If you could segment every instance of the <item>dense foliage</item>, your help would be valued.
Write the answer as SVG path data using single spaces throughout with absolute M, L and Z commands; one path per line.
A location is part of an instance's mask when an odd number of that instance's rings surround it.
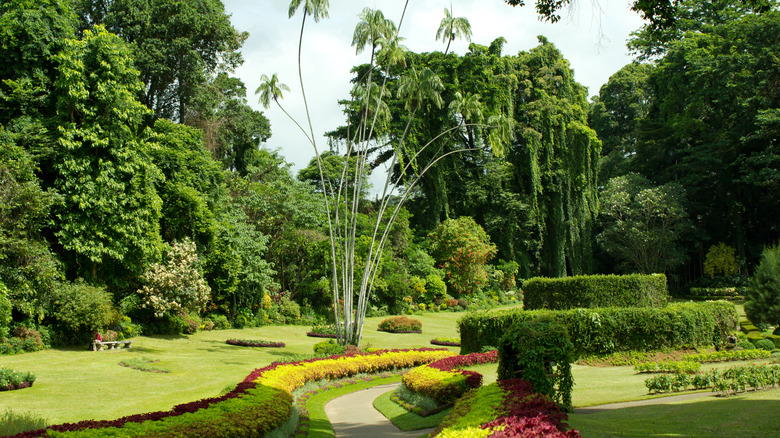
M 763 252 L 761 261 L 755 272 L 751 285 L 747 289 L 745 295 L 745 313 L 754 324 L 768 324 L 776 327 L 780 327 L 780 246 L 767 247 Z

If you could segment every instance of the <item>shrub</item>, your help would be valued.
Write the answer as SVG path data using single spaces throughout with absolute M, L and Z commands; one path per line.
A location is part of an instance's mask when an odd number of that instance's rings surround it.
M 79 344 L 89 342 L 92 338 L 92 333 L 96 330 L 102 330 L 111 324 L 113 319 L 112 295 L 103 288 L 91 286 L 81 282 L 66 284 L 55 291 L 52 298 L 51 317 L 55 320 L 61 343 Z
M 345 349 L 344 347 L 340 345 L 335 341 L 331 339 L 332 340 L 324 341 L 320 342 L 314 345 L 313 349 L 315 354 L 324 356 L 328 356 L 336 354 L 343 354 Z
M 337 338 L 339 332 L 337 324 L 314 324 L 309 332 L 307 332 L 307 336 L 313 337 L 330 338 Z
M 471 294 L 480 291 L 487 283 L 487 262 L 496 254 L 497 249 L 483 228 L 475 222 L 473 218 L 465 216 L 455 219 L 448 219 L 443 222 L 429 235 L 430 253 L 445 272 L 447 283 L 459 293 Z
M 259 347 L 282 348 L 286 345 L 282 342 L 277 342 L 261 340 L 245 340 L 233 339 L 229 339 L 225 342 L 230 345 L 250 347 Z
M 34 374 L 30 372 L 18 372 L 4 368 L 0 368 L 0 391 L 5 391 L 25 388 L 32 386 L 36 378 Z
M 762 340 L 758 340 L 755 344 L 756 349 L 764 349 L 762 350 L 772 351 L 775 347 L 774 343 L 771 341 L 767 339 L 760 339 Z
M 189 312 L 199 312 L 209 300 L 211 291 L 205 280 L 197 269 L 198 261 L 195 243 L 188 239 L 175 243 L 167 252 L 166 264 L 154 263 L 149 268 L 141 277 L 145 284 L 137 293 L 142 297 L 141 307 L 151 309 L 157 318 L 172 314 L 185 314 Z
M 8 297 L 8 289 L 1 280 L 0 283 L 0 339 L 7 337 L 9 333 L 9 328 L 8 326 L 12 320 L 11 316 L 12 306 L 10 301 Z
M 291 322 L 296 321 L 300 318 L 301 314 L 300 307 L 296 302 L 291 300 L 286 295 L 281 299 L 278 310 L 280 315 L 285 318 L 285 322 Z
M 460 338 L 449 338 L 439 337 L 431 340 L 430 343 L 434 345 L 449 346 L 460 346 Z
M 756 348 L 754 344 L 749 341 L 745 340 L 746 341 L 742 341 L 738 342 L 737 346 L 738 348 L 742 348 L 746 350 L 752 350 Z
M 571 407 L 571 396 L 573 381 L 571 371 L 574 349 L 565 326 L 547 317 L 538 320 L 524 321 L 510 327 L 500 340 L 498 352 L 499 363 L 498 370 L 498 380 L 518 378 L 530 382 L 535 392 L 547 395 L 553 400 L 567 409 Z
M 556 310 L 578 308 L 615 307 L 661 307 L 666 304 L 668 297 L 666 285 L 666 277 L 662 274 L 645 275 L 639 274 L 629 275 L 604 275 L 578 276 L 562 278 L 549 278 L 537 277 L 526 280 L 523 284 L 524 302 L 525 309 L 530 310 L 543 308 Z
M 377 330 L 394 333 L 421 333 L 422 323 L 418 320 L 404 316 L 398 316 L 385 319 L 379 325 Z
M 447 292 L 447 288 L 445 283 L 439 275 L 435 274 L 429 274 L 425 279 L 425 284 L 427 295 L 432 302 L 438 299 L 442 299 L 446 296 Z
M 578 354 L 606 354 L 621 351 L 647 351 L 723 343 L 736 327 L 737 315 L 733 304 L 723 301 L 713 302 L 675 303 L 663 308 L 623 308 L 577 309 L 557 311 L 547 310 L 526 311 L 517 309 L 489 312 L 472 312 L 459 319 L 459 331 L 461 335 L 461 354 L 480 351 L 483 345 L 496 345 L 507 329 L 516 323 L 547 317 L 559 322 L 566 327 Z
M 730 276 L 739 272 L 739 264 L 737 261 L 735 249 L 721 242 L 717 245 L 711 246 L 706 255 L 704 265 L 704 273 L 711 277 L 720 276 Z
M 780 326 L 780 246 L 766 247 L 762 253 L 761 262 L 754 272 L 754 276 L 746 292 L 745 312 L 750 321 L 758 325 L 762 324 Z

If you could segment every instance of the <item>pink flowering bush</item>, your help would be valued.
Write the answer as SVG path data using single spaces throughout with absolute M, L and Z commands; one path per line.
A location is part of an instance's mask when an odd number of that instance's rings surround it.
M 421 333 L 422 323 L 418 320 L 405 316 L 396 316 L 384 320 L 378 325 L 378 330 L 381 331 L 396 333 Z

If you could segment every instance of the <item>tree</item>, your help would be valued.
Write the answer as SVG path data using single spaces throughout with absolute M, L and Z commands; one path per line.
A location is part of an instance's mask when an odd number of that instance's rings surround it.
M 775 245 L 764 249 L 761 256 L 761 260 L 745 293 L 745 311 L 748 318 L 755 324 L 764 324 L 780 327 L 780 246 Z
M 165 118 L 183 121 L 187 113 L 187 108 L 199 89 L 208 79 L 221 70 L 230 71 L 243 62 L 239 50 L 248 34 L 236 32 L 220 0 L 115 0 L 108 2 L 97 2 L 89 0 L 79 0 L 77 10 L 82 18 L 82 29 L 88 29 L 95 24 L 102 24 L 111 32 L 120 36 L 132 46 L 132 55 L 144 86 L 140 93 L 141 101 L 153 111 L 154 118 Z
M 664 273 L 684 262 L 685 256 L 679 245 L 680 238 L 690 228 L 684 207 L 685 193 L 679 184 L 671 183 L 654 188 L 647 179 L 637 174 L 627 174 L 608 181 L 600 197 L 601 205 L 601 214 L 604 225 L 604 231 L 596 237 L 602 247 L 617 260 L 619 266 L 626 272 L 657 273 Z
M 465 295 L 470 295 L 480 291 L 488 282 L 487 264 L 496 253 L 496 249 L 483 229 L 471 217 L 466 216 L 456 219 L 452 219 L 445 221 L 432 233 L 428 237 L 431 255 L 435 258 L 440 268 L 444 271 L 446 280 L 450 289 Z
M 131 62 L 132 56 L 126 43 L 99 25 L 93 31 L 85 30 L 83 40 L 70 40 L 56 57 L 59 75 L 55 84 L 58 113 L 57 154 L 55 167 L 57 172 L 54 186 L 64 201 L 54 210 L 56 219 L 55 236 L 66 254 L 67 268 L 89 281 L 122 287 L 142 273 L 145 268 L 159 253 L 161 241 L 159 231 L 161 201 L 155 189 L 155 183 L 162 176 L 151 162 L 147 146 L 140 141 L 137 132 L 148 111 L 136 98 L 143 86 Z
M 451 11 L 446 8 L 444 10 L 445 16 L 441 21 L 436 34 L 436 40 L 442 39 L 440 40 L 447 45 L 444 52 L 445 56 L 448 53 L 451 42 L 456 39 L 464 38 L 470 42 L 472 33 L 470 24 L 467 18 L 463 17 L 453 17 Z

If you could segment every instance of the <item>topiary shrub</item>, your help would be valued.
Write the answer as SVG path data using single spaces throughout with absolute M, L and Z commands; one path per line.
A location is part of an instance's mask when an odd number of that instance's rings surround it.
M 756 349 L 755 345 L 749 341 L 745 340 L 746 341 L 741 341 L 737 343 L 737 347 L 742 349 L 749 350 Z
M 643 275 L 639 273 L 629 275 L 601 275 L 579 276 L 560 278 L 549 278 L 537 277 L 526 280 L 522 285 L 524 305 L 526 310 L 541 309 L 548 309 L 559 310 L 576 308 L 615 307 L 662 307 L 667 303 L 668 297 L 665 275 L 661 274 Z
M 385 319 L 379 325 L 377 330 L 394 333 L 421 333 L 422 323 L 418 320 L 404 316 L 398 316 Z
M 567 409 L 571 409 L 571 396 L 573 385 L 573 379 L 571 371 L 571 362 L 573 362 L 574 347 L 565 326 L 548 318 L 544 318 L 520 323 L 511 327 L 500 340 L 498 351 L 498 380 L 521 379 L 530 382 L 535 392 L 547 395 L 555 402 Z
M 775 346 L 773 342 L 767 339 L 763 339 L 756 341 L 755 346 L 757 349 L 761 349 L 771 351 L 775 348 Z

